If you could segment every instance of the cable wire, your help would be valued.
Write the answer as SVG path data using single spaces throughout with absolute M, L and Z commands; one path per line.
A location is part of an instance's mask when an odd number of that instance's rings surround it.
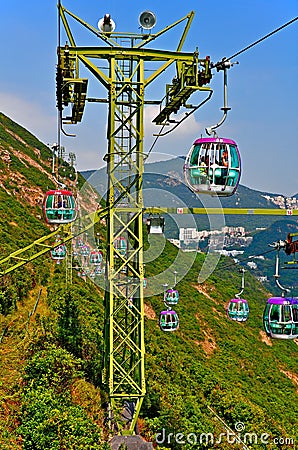
M 298 21 L 298 16 L 276 29 L 271 32 L 243 49 L 234 54 L 228 58 L 226 58 L 224 59 L 230 60 L 241 54 L 246 51 L 268 38 L 279 31 L 295 22 L 297 19 Z
M 298 16 L 281 26 L 271 32 L 243 49 L 237 52 L 228 58 L 223 58 L 226 60 L 230 60 L 243 53 L 271 36 L 276 33 L 280 31 L 284 28 L 292 24 L 293 23 L 297 20 L 298 20 Z M 148 152 L 146 156 L 145 154 L 145 160 L 148 158 L 159 137 L 163 135 L 161 133 L 164 127 L 165 126 L 163 126 L 160 133 L 159 133 L 151 146 L 150 150 Z M 216 67 L 221 64 L 222 64 L 222 61 L 214 65 Z M 164 134 L 168 134 L 172 129 L 168 131 Z

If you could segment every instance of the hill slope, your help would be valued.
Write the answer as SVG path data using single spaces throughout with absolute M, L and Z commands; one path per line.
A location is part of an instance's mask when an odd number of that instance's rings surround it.
M 151 236 L 144 244 L 148 285 L 145 291 L 145 329 L 147 392 L 139 423 L 142 436 L 158 444 L 157 448 L 186 449 L 220 448 L 226 450 L 230 449 L 233 436 L 229 435 L 226 426 L 238 432 L 242 438 L 248 433 L 246 444 L 251 450 L 288 448 L 280 443 L 290 439 L 297 442 L 297 421 L 298 417 L 297 394 L 298 384 L 297 361 L 298 351 L 297 342 L 274 341 L 266 337 L 262 325 L 262 313 L 268 293 L 252 275 L 248 274 L 244 296 L 249 301 L 251 312 L 248 322 L 241 324 L 230 321 L 225 314 L 226 303 L 239 291 L 240 281 L 238 270 L 230 259 L 222 258 L 216 269 L 203 284 L 198 284 L 198 275 L 206 257 L 202 254 L 183 253 L 159 236 Z M 104 449 L 107 436 L 103 428 L 105 394 L 101 384 L 101 367 L 103 314 L 102 291 L 89 277 L 85 282 L 73 272 L 73 283 L 68 287 L 65 282 L 65 261 L 56 266 L 49 258 L 44 258 L 16 272 L 2 281 L 0 302 L 2 307 L 1 323 L 2 337 L 0 342 L 1 364 L 0 378 L 3 397 L 0 413 L 0 441 L 3 449 Z M 4 213 L 0 217 L 3 234 L 0 238 L 5 255 L 49 231 L 40 217 L 40 209 L 23 195 L 13 194 L 16 187 L 7 179 L 7 166 L 3 165 L 0 174 L 0 191 Z M 31 135 L 3 116 L 0 116 L 0 148 L 8 152 L 18 173 L 24 177 L 24 187 L 41 192 L 50 184 L 48 154 L 46 148 Z M 175 307 L 180 319 L 180 329 L 174 333 L 163 333 L 158 327 L 158 314 L 164 307 L 161 294 L 156 295 L 155 284 L 173 283 L 175 269 L 178 271 L 179 304 Z M 31 159 L 39 163 L 41 170 L 25 164 L 28 151 Z M 33 148 L 39 149 L 44 158 L 37 155 Z M 35 311 L 34 307 L 40 291 L 40 298 Z M 234 438 L 233 448 L 243 448 L 236 443 Z M 15 299 L 9 306 L 5 302 L 11 298 Z M 15 135 L 10 143 L 12 128 Z M 288 440 L 291 449 L 292 441 Z

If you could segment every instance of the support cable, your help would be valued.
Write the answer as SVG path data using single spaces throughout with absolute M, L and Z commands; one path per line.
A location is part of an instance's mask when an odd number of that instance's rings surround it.
M 224 58 L 225 61 L 228 61 L 243 53 L 266 39 L 270 37 L 274 34 L 280 31 L 293 23 L 298 20 L 298 16 L 274 30 L 256 41 L 239 51 L 227 58 Z M 148 158 L 159 137 L 164 136 L 168 134 L 172 131 L 184 120 L 191 114 L 194 112 L 211 97 L 209 97 L 198 106 L 194 108 L 192 112 L 185 115 L 185 117 L 169 130 L 162 134 L 165 124 L 161 129 L 161 130 L 158 134 L 154 134 L 156 137 L 147 154 L 145 160 Z M 226 117 L 226 112 L 227 108 L 223 108 L 225 113 L 222 121 L 215 126 L 217 127 L 223 122 Z M 224 61 L 220 61 L 213 66 L 214 67 L 222 66 L 223 62 Z
M 271 32 L 263 37 L 254 42 L 241 50 L 237 52 L 228 58 L 226 58 L 224 59 L 230 60 L 243 53 L 251 48 L 256 45 L 268 38 L 274 34 L 280 31 L 293 23 L 298 20 L 298 16 L 276 29 Z M 217 62 L 214 67 L 218 67 L 217 66 L 222 64 L 222 62 Z

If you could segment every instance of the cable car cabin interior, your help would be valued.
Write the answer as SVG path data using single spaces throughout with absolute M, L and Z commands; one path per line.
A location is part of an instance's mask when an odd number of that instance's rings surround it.
M 173 310 L 168 310 L 164 311 L 161 311 L 159 319 L 159 325 L 162 331 L 176 331 L 179 327 L 179 319 L 177 313 Z
M 66 190 L 51 190 L 46 193 L 44 198 L 43 205 L 43 211 L 45 218 L 46 222 L 50 224 L 59 224 L 70 223 L 76 219 L 77 211 L 75 201 L 73 196 L 71 192 Z
M 168 305 L 175 305 L 178 303 L 179 299 L 179 294 L 178 290 L 172 289 L 168 289 L 164 294 L 164 302 Z
M 231 196 L 236 190 L 240 180 L 241 168 L 240 154 L 236 142 L 230 139 L 220 138 L 202 138 L 195 141 L 187 157 L 184 170 L 186 181 L 191 190 L 198 193 L 222 196 Z
M 147 230 L 148 234 L 164 234 L 165 220 L 163 217 L 157 216 L 159 217 L 149 217 L 146 222 Z
M 249 309 L 247 300 L 243 299 L 235 298 L 236 299 L 231 299 L 228 305 L 227 310 L 227 314 L 230 319 L 233 320 L 240 322 L 246 321 L 248 318 L 249 313 Z
M 267 334 L 268 335 L 273 338 L 286 339 L 294 339 L 298 337 L 298 299 L 294 298 L 277 297 L 273 297 L 268 299 L 264 312 L 263 319 L 264 327 Z

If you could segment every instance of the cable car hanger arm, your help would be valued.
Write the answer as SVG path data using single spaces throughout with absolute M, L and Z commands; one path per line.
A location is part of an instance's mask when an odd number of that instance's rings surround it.
M 240 268 L 239 271 L 241 274 L 242 272 L 241 288 L 240 292 L 236 294 L 235 293 L 235 298 L 241 299 L 240 298 L 240 297 L 244 290 L 245 286 L 244 276 L 245 270 L 244 268 Z
M 285 293 L 290 293 L 291 291 L 290 289 L 283 287 L 279 281 L 280 276 L 279 273 L 279 264 L 280 260 L 279 253 L 281 247 L 279 248 L 277 248 L 276 257 L 275 273 L 274 276 L 276 285 L 280 288 L 282 292 L 282 296 L 284 296 Z
M 214 130 L 221 126 L 224 122 L 226 120 L 227 114 L 228 112 L 231 108 L 227 106 L 227 69 L 231 67 L 236 64 L 240 63 L 236 62 L 231 63 L 229 59 L 223 58 L 221 65 L 217 67 L 217 70 L 223 70 L 224 74 L 224 106 L 220 109 L 223 110 L 223 115 L 220 121 L 216 124 L 205 129 L 206 133 L 210 136 L 212 135 L 216 136 L 216 132 Z

